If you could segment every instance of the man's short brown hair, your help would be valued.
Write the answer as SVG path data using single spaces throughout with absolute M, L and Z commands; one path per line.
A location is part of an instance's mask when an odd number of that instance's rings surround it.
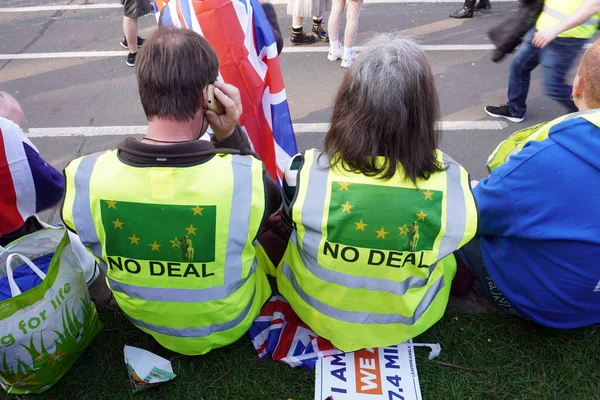
M 584 54 L 578 73 L 583 80 L 584 93 L 583 94 L 587 106 L 592 109 L 600 108 L 600 40 L 598 40 Z
M 155 117 L 183 122 L 192 120 L 201 106 L 202 98 L 202 92 L 206 86 L 217 79 L 219 65 L 217 55 L 208 42 L 200 35 L 190 30 L 184 29 L 165 28 L 161 27 L 146 41 L 138 53 L 136 61 L 136 71 L 141 102 L 146 115 L 148 119 Z

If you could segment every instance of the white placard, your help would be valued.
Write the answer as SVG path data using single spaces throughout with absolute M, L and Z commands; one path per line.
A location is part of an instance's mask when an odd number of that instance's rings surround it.
M 380 349 L 365 349 L 356 352 L 323 357 L 316 364 L 315 400 L 422 400 L 412 342 L 405 342 L 398 345 Z

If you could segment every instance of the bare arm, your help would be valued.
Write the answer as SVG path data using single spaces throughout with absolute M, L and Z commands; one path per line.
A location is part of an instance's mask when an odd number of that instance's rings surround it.
M 556 38 L 560 34 L 584 23 L 592 17 L 596 13 L 600 11 L 600 0 L 585 0 L 584 2 L 574 13 L 558 24 L 552 27 L 544 29 L 535 33 L 533 43 L 536 47 L 543 48 Z

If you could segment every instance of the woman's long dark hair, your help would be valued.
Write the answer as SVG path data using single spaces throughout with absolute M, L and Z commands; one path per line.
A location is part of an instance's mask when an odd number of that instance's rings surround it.
M 364 46 L 365 50 L 344 77 L 336 96 L 330 128 L 325 139 L 325 153 L 329 156 L 332 167 L 339 165 L 347 171 L 389 179 L 394 176 L 399 166 L 403 167 L 406 177 L 415 183 L 419 179 L 428 179 L 430 174 L 444 170 L 437 160 L 435 152 L 439 144 L 440 132 L 435 129 L 439 116 L 439 102 L 431 68 L 421 48 L 412 40 L 389 35 L 380 35 Z M 377 162 L 377 156 L 384 156 L 388 162 L 383 164 Z

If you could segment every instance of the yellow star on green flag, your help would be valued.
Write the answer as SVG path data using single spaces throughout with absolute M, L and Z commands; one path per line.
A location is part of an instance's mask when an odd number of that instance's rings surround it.
M 402 188 L 376 185 L 340 182 L 333 182 L 332 186 L 327 223 L 327 241 L 353 247 L 374 249 L 417 252 L 431 250 L 441 229 L 441 221 L 443 192 L 438 190 Z
M 140 260 L 152 260 L 172 262 L 191 262 L 206 263 L 215 261 L 216 209 L 216 205 L 174 205 L 152 204 L 106 200 L 101 200 L 101 216 L 106 238 L 106 250 L 107 256 L 118 256 Z

